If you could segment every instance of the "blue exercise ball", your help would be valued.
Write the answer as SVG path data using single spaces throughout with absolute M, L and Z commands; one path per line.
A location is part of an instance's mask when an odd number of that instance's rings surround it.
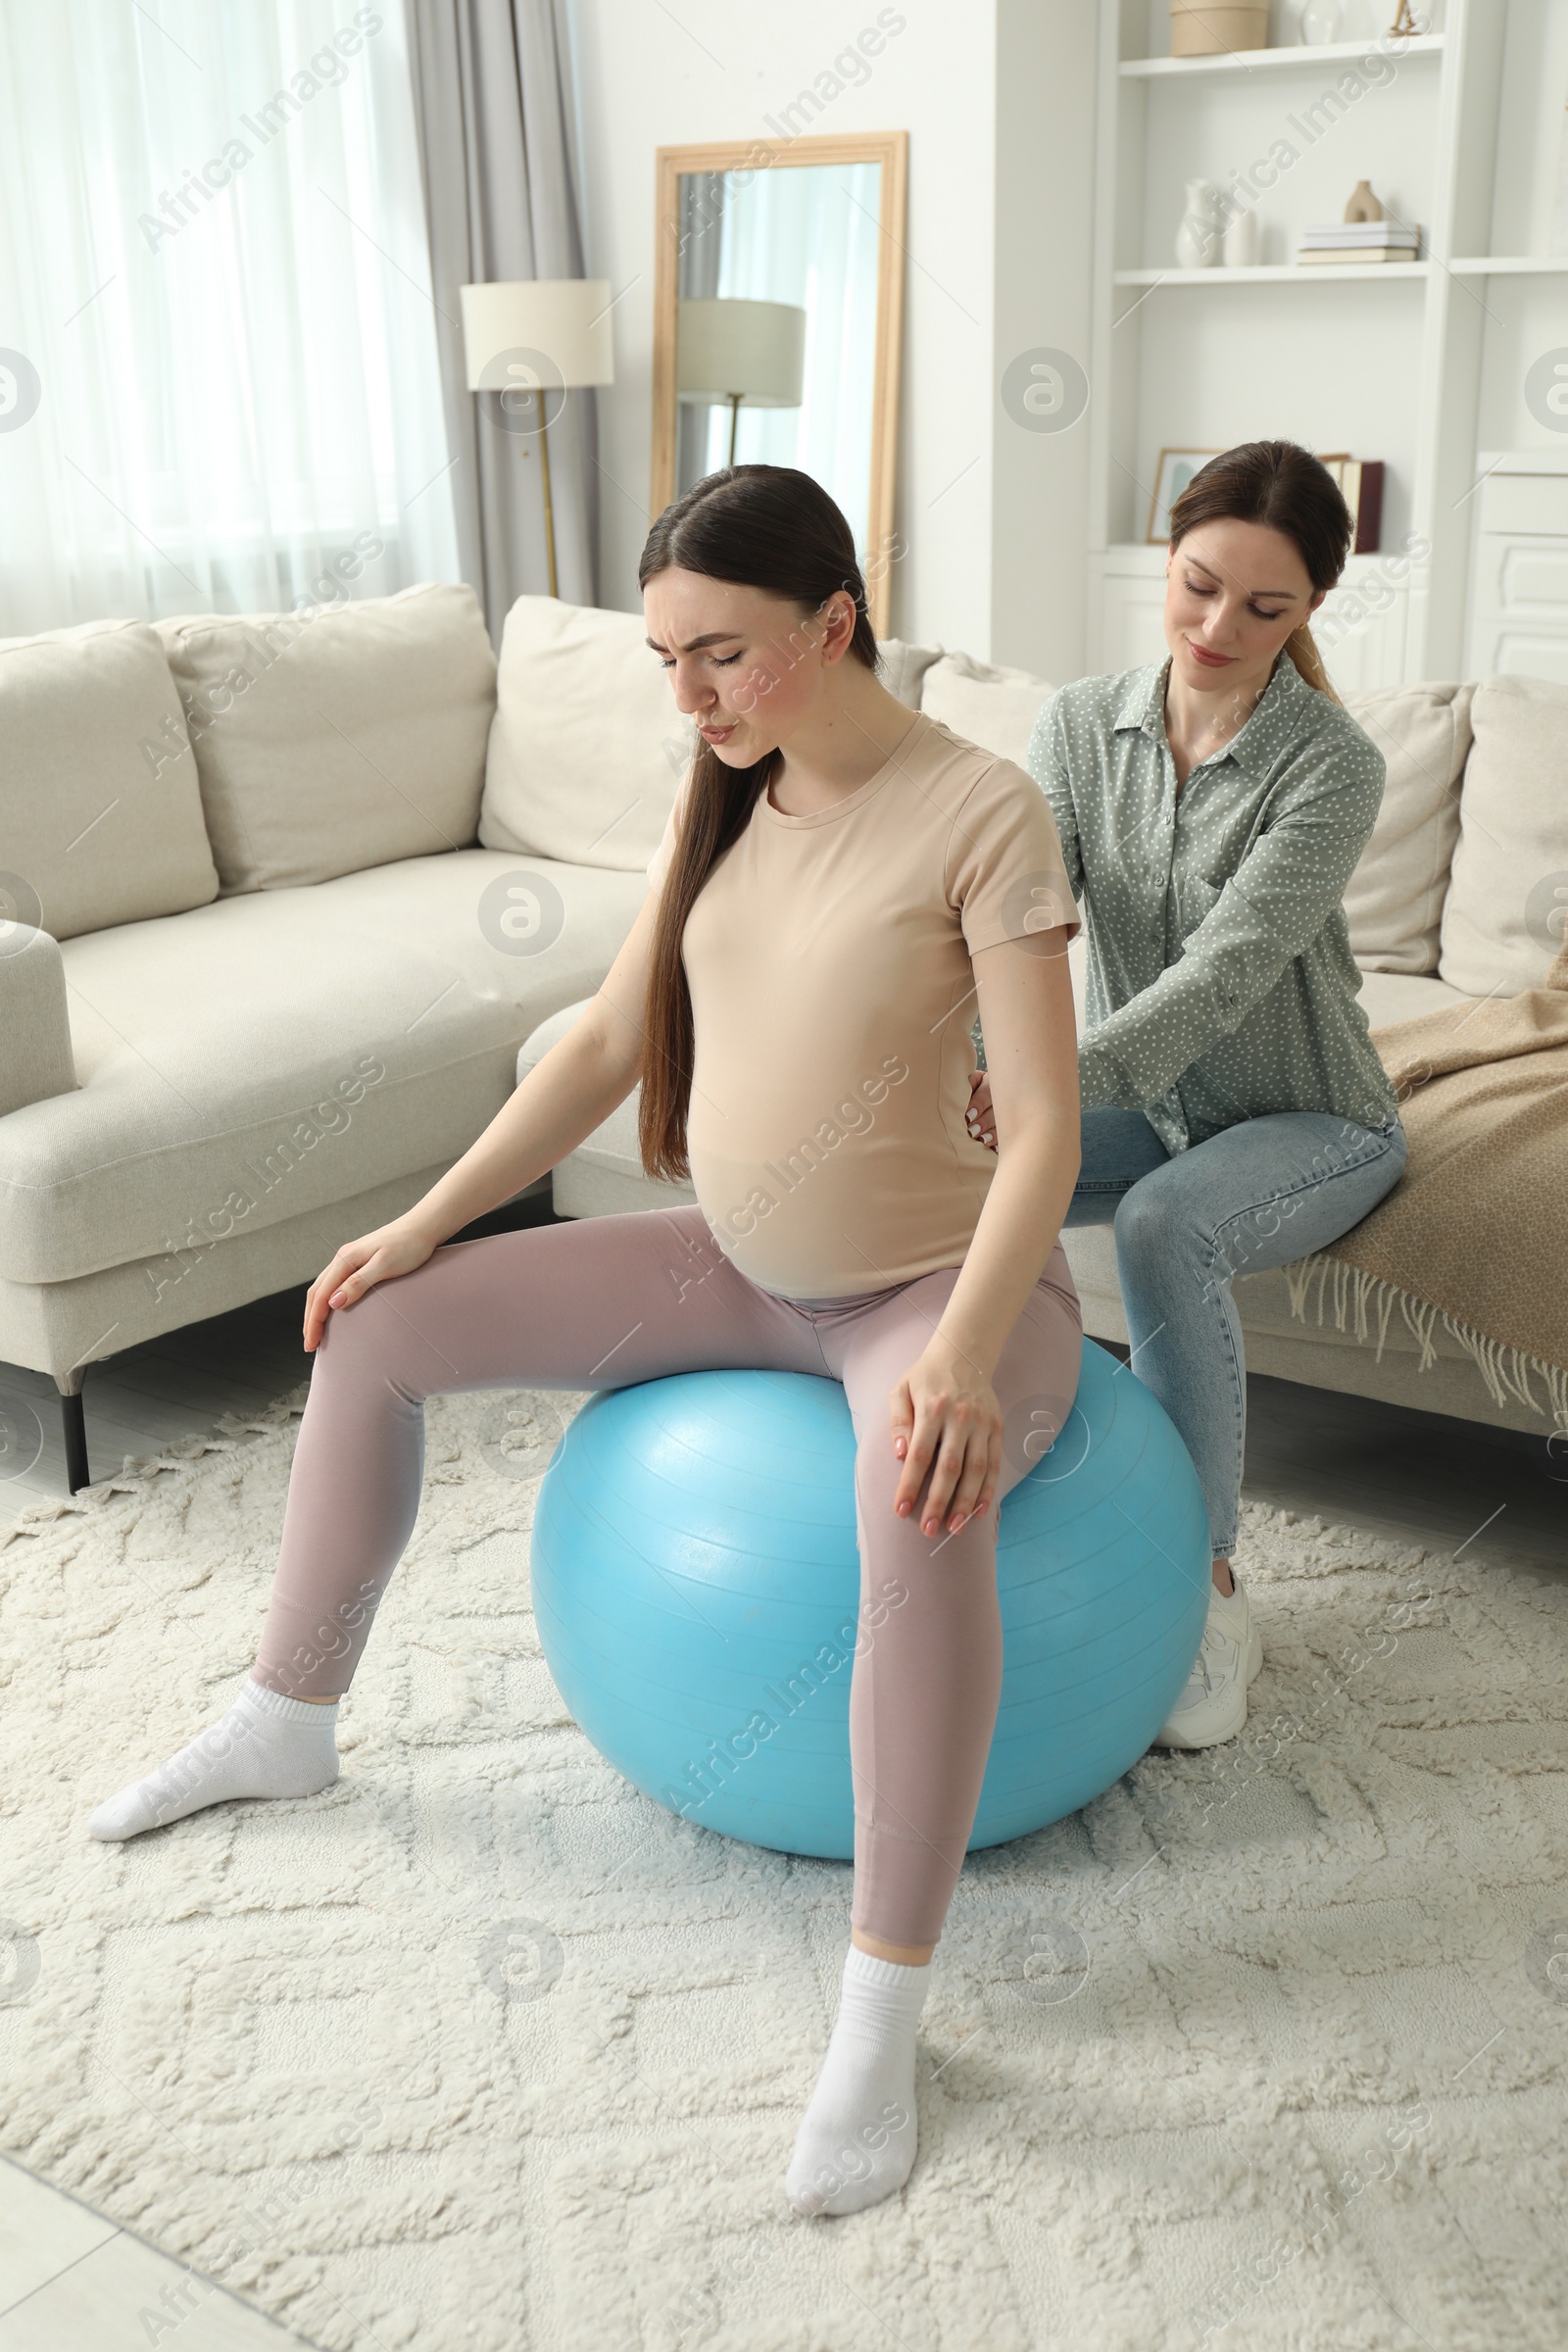
M 543 1653 L 564 1703 L 594 1747 L 637 1788 L 670 1811 L 754 1845 L 825 1858 L 854 1858 L 848 1709 L 859 1596 L 852 1422 L 842 1385 L 824 1377 L 746 1369 L 673 1376 L 595 1396 L 567 1427 L 542 1484 L 532 1540 L 533 1603 Z M 1004 1658 L 1000 1710 L 968 1850 L 1004 1842 L 1068 1815 L 1117 1781 L 1147 1750 L 1184 1686 L 1202 1638 L 1210 1580 L 1207 1511 L 1191 1458 L 1164 1410 L 1129 1369 L 1086 1340 L 1075 1406 L 1054 1445 L 1001 1504 L 998 1562 Z

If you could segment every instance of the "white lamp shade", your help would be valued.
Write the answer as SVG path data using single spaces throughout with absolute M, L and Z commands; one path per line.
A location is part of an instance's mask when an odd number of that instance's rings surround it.
M 507 355 L 522 351 L 540 355 L 556 372 L 545 388 L 600 386 L 613 381 L 609 281 L 577 279 L 549 281 L 505 281 L 466 285 L 460 288 L 468 389 L 503 390 L 514 379 L 508 375 Z
M 802 404 L 807 312 L 791 305 L 732 298 L 687 298 L 678 307 L 676 373 L 678 399 L 693 403 L 721 403 L 738 394 L 750 405 L 764 407 L 798 407 Z

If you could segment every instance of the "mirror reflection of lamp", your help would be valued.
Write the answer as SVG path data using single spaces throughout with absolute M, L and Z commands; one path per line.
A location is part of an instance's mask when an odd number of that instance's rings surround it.
M 677 317 L 676 390 L 678 400 L 688 404 L 731 407 L 728 465 L 734 466 L 739 407 L 800 408 L 803 396 L 807 312 L 797 306 L 737 298 L 696 297 L 680 300 Z
M 544 501 L 550 596 L 559 596 L 549 456 L 547 396 L 613 382 L 610 281 L 578 279 L 489 282 L 460 287 L 468 390 L 495 395 L 493 418 L 501 429 L 521 435 L 538 432 Z M 553 412 L 558 417 L 564 401 L 556 401 Z

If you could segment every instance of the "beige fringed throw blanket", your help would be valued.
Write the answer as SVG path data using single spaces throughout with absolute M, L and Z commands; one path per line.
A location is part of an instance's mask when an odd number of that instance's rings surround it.
M 1375 1030 L 1374 1042 L 1399 1096 L 1410 1154 L 1403 1177 L 1382 1203 L 1341 1241 L 1288 1268 L 1294 1314 L 1304 1319 L 1314 1283 L 1320 1323 L 1327 1295 L 1342 1332 L 1350 1314 L 1355 1340 L 1382 1348 L 1396 1306 L 1420 1345 L 1422 1370 L 1431 1365 L 1439 1324 L 1472 1356 L 1498 1406 L 1513 1398 L 1542 1411 L 1533 1382 L 1540 1378 L 1556 1427 L 1568 1430 L 1568 951 L 1564 947 L 1538 991 L 1434 1012 Z

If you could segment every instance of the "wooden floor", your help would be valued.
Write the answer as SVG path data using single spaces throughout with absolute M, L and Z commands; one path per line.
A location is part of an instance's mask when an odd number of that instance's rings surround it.
M 1245 1493 L 1254 1499 L 1414 1542 L 1443 1556 L 1462 1550 L 1466 1559 L 1511 1556 L 1568 1577 L 1568 1449 L 1560 1443 L 1549 1454 L 1545 1435 L 1532 1436 L 1259 1376 L 1249 1379 L 1249 1427 Z
M 174 2341 L 178 2352 L 294 2352 L 307 2340 L 72 2196 L 0 2156 L 0 2352 L 143 2352 L 149 2342 Z

